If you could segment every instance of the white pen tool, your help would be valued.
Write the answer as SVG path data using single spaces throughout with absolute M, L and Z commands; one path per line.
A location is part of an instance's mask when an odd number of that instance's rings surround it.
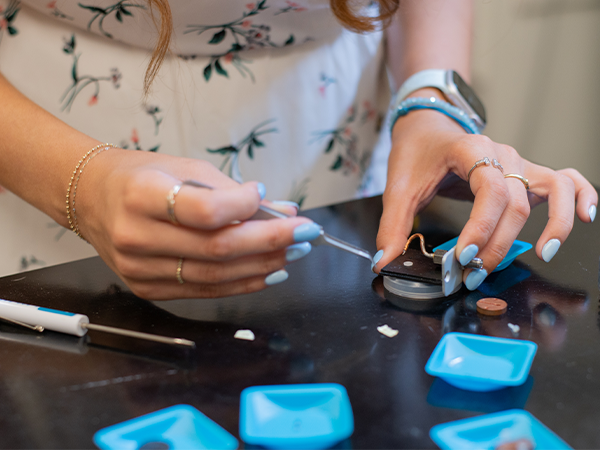
M 167 337 L 107 326 L 89 323 L 89 318 L 85 315 L 26 304 L 0 299 L 0 319 L 40 332 L 46 329 L 82 337 L 89 330 L 99 331 L 147 340 L 174 345 L 180 345 L 195 348 L 195 342 L 186 339 Z

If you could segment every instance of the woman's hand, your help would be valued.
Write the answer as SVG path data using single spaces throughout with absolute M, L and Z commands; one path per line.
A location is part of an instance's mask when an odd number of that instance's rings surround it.
M 483 270 L 465 271 L 465 285 L 471 290 L 476 289 L 486 277 L 504 258 L 529 216 L 530 208 L 544 201 L 549 201 L 549 220 L 536 245 L 536 255 L 548 263 L 572 230 L 575 211 L 582 222 L 592 222 L 595 216 L 598 197 L 594 188 L 577 170 L 569 169 L 556 171 L 532 163 L 524 159 L 511 147 L 496 143 L 482 135 L 469 135 L 453 120 L 436 111 L 420 109 L 400 118 L 394 126 L 392 139 L 393 143 L 388 166 L 388 181 L 383 197 L 384 209 L 377 238 L 378 260 L 374 270 L 378 271 L 401 253 L 412 228 L 414 216 L 429 203 L 438 190 L 447 187 L 464 199 L 467 187 L 474 196 L 473 210 L 456 244 L 456 256 L 463 265 L 476 256 L 484 260 Z M 471 167 L 485 157 L 498 160 L 503 169 L 493 165 L 481 165 L 473 170 L 468 185 L 466 181 Z M 517 174 L 529 180 L 530 189 L 526 189 L 524 181 L 518 178 L 504 178 L 505 174 Z
M 319 227 L 306 218 L 294 217 L 261 221 L 245 221 L 256 213 L 261 202 L 261 186 L 256 181 L 240 185 L 224 175 L 209 163 L 164 155 L 116 149 L 102 152 L 90 163 L 80 180 L 76 195 L 77 217 L 82 235 L 94 246 L 102 258 L 138 296 L 148 299 L 197 298 L 218 297 L 253 292 L 287 279 L 284 265 L 307 254 L 311 248 L 308 242 L 319 234 Z M 171 189 L 186 179 L 194 179 L 216 188 L 212 190 L 183 185 L 175 198 L 174 213 L 179 225 L 175 225 L 169 221 L 167 196 Z M 297 210 L 290 206 L 275 206 L 293 217 Z M 179 273 L 184 282 L 180 283 L 177 277 L 180 258 L 184 258 Z

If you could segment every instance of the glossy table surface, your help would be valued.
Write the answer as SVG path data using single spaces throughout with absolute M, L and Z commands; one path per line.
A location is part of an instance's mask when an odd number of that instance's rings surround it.
M 373 276 L 368 261 L 333 248 L 316 246 L 308 256 L 288 267 L 290 279 L 257 294 L 221 299 L 150 302 L 134 297 L 98 257 L 0 278 L 0 298 L 87 314 L 91 322 L 194 340 L 198 348 L 190 350 L 90 332 L 84 339 L 47 331 L 42 334 L 0 322 L 0 448 L 94 448 L 92 437 L 99 429 L 176 404 L 191 404 L 238 438 L 239 399 L 242 389 L 256 385 L 335 382 L 347 388 L 355 418 L 355 434 L 338 448 L 436 448 L 428 433 L 435 424 L 513 408 L 525 408 L 574 448 L 600 448 L 600 353 L 599 278 L 600 232 L 597 224 L 576 223 L 573 232 L 549 264 L 539 261 L 532 250 L 522 255 L 506 270 L 490 276 L 477 292 L 463 289 L 448 299 L 430 304 L 386 300 L 381 278 Z M 464 392 L 426 374 L 423 368 L 442 335 L 452 330 L 535 341 L 540 346 L 525 385 L 487 393 Z M 373 251 L 382 200 L 376 197 L 313 210 L 306 213 L 333 235 Z M 467 219 L 471 204 L 438 198 L 419 217 L 417 229 L 425 235 L 429 249 L 457 235 Z M 501 297 L 508 302 L 508 312 L 497 319 L 478 316 L 474 306 L 479 297 Z M 545 224 L 546 206 L 536 208 L 518 239 L 535 244 Z M 252 329 L 257 339 L 249 341 L 233 339 L 236 329 Z M 386 324 L 400 332 L 391 339 L 377 332 L 377 327 Z M 521 327 L 516 336 L 507 324 Z

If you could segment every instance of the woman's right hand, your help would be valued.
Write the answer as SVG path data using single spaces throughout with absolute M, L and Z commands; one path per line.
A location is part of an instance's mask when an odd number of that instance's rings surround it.
M 115 149 L 102 152 L 89 165 L 79 181 L 76 198 L 78 224 L 83 237 L 91 243 L 102 258 L 139 297 L 154 300 L 182 298 L 212 298 L 254 292 L 287 279 L 284 265 L 307 254 L 311 248 L 308 242 L 317 237 L 320 231 L 318 226 L 305 217 L 295 217 L 296 209 L 290 206 L 277 207 L 292 218 L 248 221 L 257 211 L 261 202 L 260 183 L 251 182 L 240 185 L 206 162 L 151 153 Z M 216 188 L 212 190 L 183 185 L 175 199 L 174 213 L 179 225 L 171 223 L 168 216 L 167 197 L 172 188 L 187 179 L 199 181 Z M 181 271 L 182 285 L 177 278 L 179 259 L 183 258 Z

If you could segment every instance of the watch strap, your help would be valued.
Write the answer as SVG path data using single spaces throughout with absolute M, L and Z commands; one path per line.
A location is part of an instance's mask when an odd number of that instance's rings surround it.
M 447 69 L 427 69 L 416 73 L 409 77 L 402 85 L 398 91 L 394 100 L 393 109 L 395 110 L 401 102 L 405 100 L 410 94 L 420 89 L 430 87 L 438 89 L 447 97 L 448 90 L 446 77 Z

